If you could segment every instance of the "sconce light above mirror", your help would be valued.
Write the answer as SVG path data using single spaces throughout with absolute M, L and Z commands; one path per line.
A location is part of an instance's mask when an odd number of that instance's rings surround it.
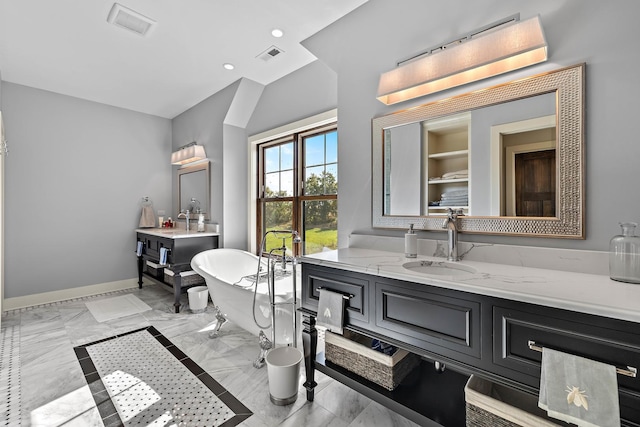
M 396 68 L 380 75 L 377 99 L 387 105 L 393 104 L 480 80 L 543 62 L 547 60 L 547 45 L 539 16 L 520 21 L 517 14 L 473 31 L 464 36 L 437 46 L 398 63 Z
M 198 145 L 195 141 L 191 143 L 181 147 L 176 151 L 172 153 L 171 158 L 171 165 L 183 165 L 195 162 L 206 158 L 206 154 L 203 145 Z

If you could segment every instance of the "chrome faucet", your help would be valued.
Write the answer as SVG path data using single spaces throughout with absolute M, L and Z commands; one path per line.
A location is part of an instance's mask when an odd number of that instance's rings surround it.
M 448 235 L 448 246 L 447 261 L 459 261 L 460 259 L 458 255 L 458 239 L 457 220 L 458 216 L 463 215 L 462 209 L 454 210 L 449 207 L 447 217 L 443 224 L 443 229 L 447 229 Z
M 190 229 L 190 211 L 188 210 L 186 210 L 186 214 L 184 210 L 181 210 L 177 217 L 178 219 L 182 217 L 184 217 L 186 220 L 186 231 L 189 231 Z

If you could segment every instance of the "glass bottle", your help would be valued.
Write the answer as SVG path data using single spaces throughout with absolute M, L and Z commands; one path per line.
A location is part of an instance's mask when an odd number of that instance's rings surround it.
M 622 230 L 622 234 L 613 237 L 610 242 L 610 253 L 609 258 L 610 278 L 617 281 L 640 284 L 640 237 L 635 235 L 634 231 L 637 226 L 636 223 L 628 222 L 630 223 L 620 223 Z

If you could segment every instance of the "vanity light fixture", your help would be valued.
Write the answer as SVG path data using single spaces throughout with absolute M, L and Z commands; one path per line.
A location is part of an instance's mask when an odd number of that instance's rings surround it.
M 204 147 L 201 145 L 197 145 L 196 141 L 181 147 L 176 151 L 172 153 L 171 158 L 171 164 L 176 165 L 182 165 L 198 161 L 206 158 Z
M 519 13 L 476 30 L 460 38 L 444 43 L 398 63 L 396 68 L 381 74 L 378 90 L 377 99 L 387 105 L 393 104 L 480 80 L 543 62 L 547 60 L 547 45 L 539 15 L 520 22 Z

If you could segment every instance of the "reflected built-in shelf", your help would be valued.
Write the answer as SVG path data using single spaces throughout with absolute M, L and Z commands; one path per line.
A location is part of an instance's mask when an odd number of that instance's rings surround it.
M 431 159 L 447 159 L 467 157 L 469 152 L 470 151 L 466 149 L 464 150 L 459 150 L 451 151 L 436 153 L 432 153 L 427 156 Z
M 433 179 L 428 181 L 428 184 L 433 185 L 439 184 L 458 183 L 466 183 L 470 180 L 467 178 L 457 178 L 453 179 Z

